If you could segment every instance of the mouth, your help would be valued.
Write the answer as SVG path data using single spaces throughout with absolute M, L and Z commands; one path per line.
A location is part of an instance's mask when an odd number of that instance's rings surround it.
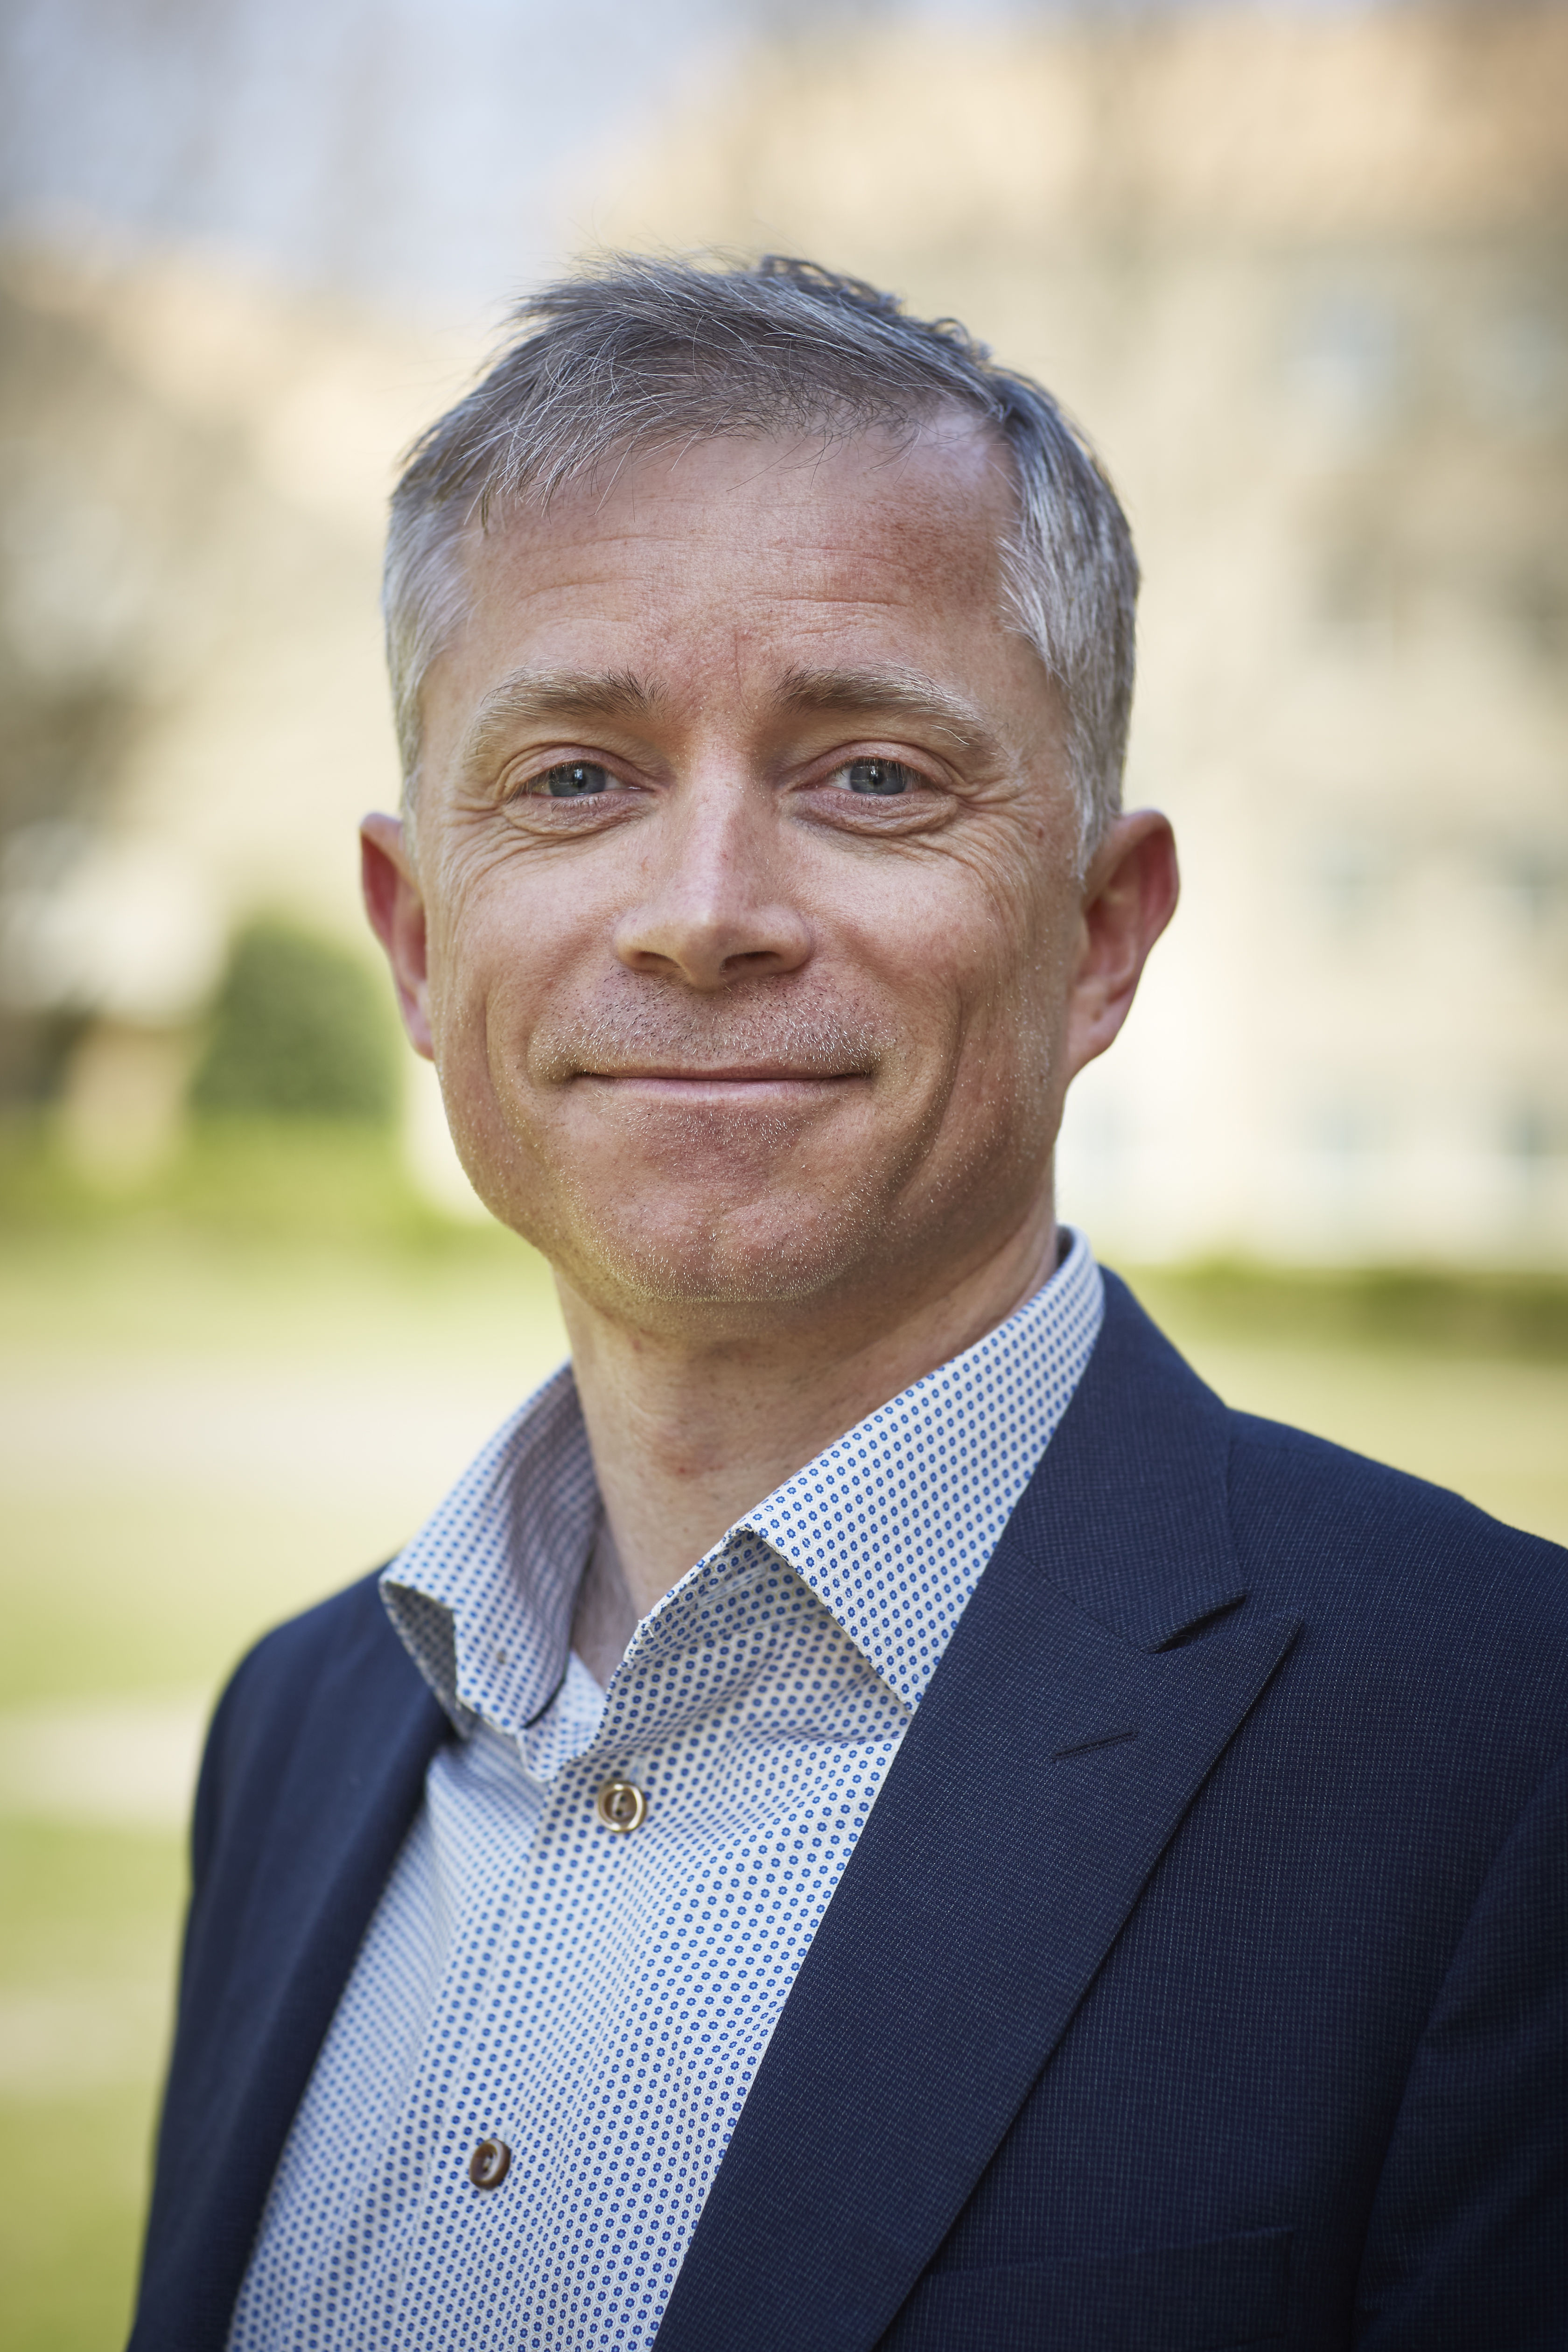
M 577 1082 L 627 1089 L 674 1098 L 721 1098 L 749 1095 L 801 1095 L 867 1081 L 871 1073 L 862 1070 L 826 1071 L 777 1064 L 763 1063 L 707 1067 L 654 1065 L 606 1070 L 579 1070 L 575 1075 Z

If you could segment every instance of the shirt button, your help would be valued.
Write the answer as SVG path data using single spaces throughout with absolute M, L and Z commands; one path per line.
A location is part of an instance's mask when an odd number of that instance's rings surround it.
M 626 1834 L 638 1828 L 647 1817 L 647 1804 L 644 1792 L 630 1781 L 617 1775 L 607 1780 L 599 1790 L 595 1801 L 595 1811 L 600 1822 L 616 1834 Z
M 468 2174 L 471 2183 L 478 2189 L 489 2189 L 499 2187 L 507 2176 L 511 2161 L 511 2153 L 506 2142 L 495 2137 L 487 2137 L 478 2144 L 468 2162 Z

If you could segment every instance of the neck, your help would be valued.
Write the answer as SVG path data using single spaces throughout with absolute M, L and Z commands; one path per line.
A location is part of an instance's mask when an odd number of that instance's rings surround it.
M 636 1623 L 739 1518 L 849 1428 L 925 1374 L 980 1340 L 1048 1278 L 1057 1256 L 1054 1205 L 1048 1189 L 1022 1225 L 972 1271 L 907 1307 L 895 1322 L 870 1328 L 858 1317 L 836 1332 L 832 1315 L 772 1330 L 760 1308 L 755 1334 L 706 1341 L 688 1329 L 670 1336 L 630 1327 L 560 1282 L 580 1398 L 604 1506 L 605 1528 L 580 1603 L 576 1647 L 602 1680 Z

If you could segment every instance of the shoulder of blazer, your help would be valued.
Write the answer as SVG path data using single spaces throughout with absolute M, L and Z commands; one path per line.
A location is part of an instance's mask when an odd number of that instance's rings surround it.
M 1229 1408 L 1202 1382 L 1114 1274 L 1106 1271 L 1107 1320 L 1079 1392 L 1096 1430 L 1093 1449 L 1063 1449 L 1058 1470 L 1076 1470 L 1084 1508 L 1112 1477 L 1141 1516 L 1151 1501 L 1174 1531 L 1173 1513 L 1201 1508 L 1201 1496 L 1221 1484 L 1238 1588 L 1321 1618 L 1325 1604 L 1346 1622 L 1396 1619 L 1404 1640 L 1425 1616 L 1463 1613 L 1468 1640 L 1542 1641 L 1553 1649 L 1568 1638 L 1568 1551 L 1551 1540 L 1501 1523 L 1456 1493 L 1295 1427 Z
M 1228 1508 L 1233 1535 L 1251 1588 L 1282 1604 L 1303 1605 L 1310 1593 L 1314 1614 L 1352 1629 L 1361 1642 L 1384 1637 L 1411 1657 L 1446 1653 L 1462 1680 L 1488 1655 L 1525 1670 L 1525 1684 L 1561 1679 L 1568 1663 L 1568 1550 L 1549 1539 L 1504 1524 L 1448 1490 L 1289 1427 L 1235 1412 L 1229 1415 Z
M 135 2331 L 135 2352 L 220 2352 L 272 2174 L 363 1936 L 421 1799 L 428 1761 L 451 1727 L 388 1622 L 374 1575 L 266 1636 L 238 1667 L 217 1707 L 207 1743 L 193 1824 L 193 1890 Z
M 1411 1540 L 1439 1535 L 1446 1553 L 1479 1548 L 1510 1552 L 1521 1563 L 1559 1577 L 1568 1555 L 1561 1544 L 1499 1520 L 1454 1491 L 1296 1427 L 1233 1409 L 1227 1412 L 1232 1449 L 1232 1483 L 1244 1505 L 1293 1521 L 1305 1501 L 1331 1507 L 1334 1497 L 1353 1495 L 1366 1524 L 1380 1538 L 1403 1530 Z
M 222 1821 L 256 1804 L 268 1809 L 276 1796 L 278 1769 L 301 1734 L 326 1743 L 351 1774 L 363 1767 L 363 1751 L 374 1746 L 386 1720 L 430 1694 L 388 1620 L 379 1590 L 379 1569 L 264 1634 L 241 1659 L 218 1699 L 207 1736 L 193 1819 L 193 1872 L 198 1886 Z M 322 1698 L 346 1676 L 353 1681 L 356 1703 L 353 1710 L 322 1710 Z

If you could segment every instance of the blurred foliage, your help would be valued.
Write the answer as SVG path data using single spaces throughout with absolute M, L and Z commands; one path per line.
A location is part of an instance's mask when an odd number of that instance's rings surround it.
M 1134 1286 L 1152 1313 L 1175 1328 L 1262 1345 L 1424 1352 L 1457 1357 L 1568 1361 L 1568 1278 L 1553 1274 L 1413 1266 L 1373 1266 L 1346 1269 L 1290 1269 L 1235 1259 L 1140 1270 Z
M 136 1181 L 98 1181 L 67 1151 L 58 1122 L 46 1112 L 0 1122 L 0 1233 L 32 1245 L 50 1235 L 73 1253 L 96 1238 L 111 1251 L 123 1244 L 210 1243 L 229 1251 L 281 1249 L 295 1256 L 319 1247 L 342 1253 L 468 1256 L 517 1250 L 521 1245 L 498 1224 L 447 1215 L 431 1204 L 408 1176 L 397 1139 L 363 1122 L 233 1115 L 194 1121 L 172 1157 Z
M 206 1045 L 193 1079 L 190 1106 L 198 1113 L 354 1123 L 385 1129 L 395 1119 L 400 1088 L 400 1045 L 384 986 L 353 951 L 286 919 L 263 916 L 237 931 L 214 1005 Z

